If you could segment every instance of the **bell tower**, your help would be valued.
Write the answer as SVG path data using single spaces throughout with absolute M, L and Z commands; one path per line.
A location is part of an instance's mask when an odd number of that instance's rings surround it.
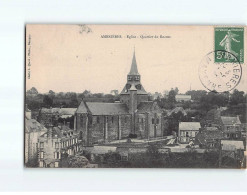
M 139 103 L 143 101 L 148 101 L 148 95 L 141 83 L 141 76 L 138 71 L 136 59 L 135 50 L 134 51 L 131 66 L 130 71 L 127 76 L 127 82 L 122 91 L 120 94 L 120 100 L 121 102 L 126 104 L 129 108 L 130 109 L 129 105 L 131 105 L 130 102 L 131 90 L 132 92 L 131 87 L 132 89 L 135 88 L 136 90 L 136 97 L 135 95 L 136 103 L 137 107 Z M 133 99 L 131 100 L 132 102 L 133 100 Z

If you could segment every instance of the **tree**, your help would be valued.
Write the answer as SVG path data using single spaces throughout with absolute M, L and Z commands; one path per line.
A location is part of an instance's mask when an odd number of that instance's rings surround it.
M 236 105 L 240 103 L 246 103 L 246 98 L 244 96 L 244 92 L 242 91 L 238 91 L 236 88 L 233 92 L 232 96 L 231 94 L 231 99 L 230 104 L 232 105 Z
M 27 91 L 27 95 L 37 95 L 38 94 L 38 90 L 34 87 L 31 88 L 31 89 Z
M 61 161 L 61 167 L 68 168 L 82 168 L 86 167 L 89 163 L 89 162 L 87 158 L 81 154 L 77 154 L 74 156 L 67 156 L 66 158 L 65 154 Z
M 175 95 L 177 95 L 179 91 L 178 87 L 175 87 L 174 92 L 175 90 Z
M 45 95 L 43 99 L 43 103 L 44 103 L 46 107 L 51 107 L 53 104 L 53 99 L 47 95 Z
M 171 103 L 175 103 L 176 99 L 175 101 L 176 92 L 172 89 L 172 91 L 171 89 L 168 95 L 168 101 Z
M 50 97 L 53 97 L 51 98 L 55 97 L 55 92 L 53 90 L 49 90 L 49 92 L 48 92 Z

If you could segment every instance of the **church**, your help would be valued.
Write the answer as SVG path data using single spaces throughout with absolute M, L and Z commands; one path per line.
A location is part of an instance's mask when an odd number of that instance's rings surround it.
M 97 102 L 86 102 L 82 100 L 75 113 L 74 122 L 74 128 L 79 133 L 84 145 L 86 146 L 90 146 L 95 144 L 106 143 L 117 140 L 129 138 L 146 139 L 155 139 L 164 136 L 164 118 L 162 110 L 155 101 L 148 101 L 148 95 L 141 83 L 141 76 L 138 71 L 135 53 L 134 51 L 130 72 L 127 76 L 127 82 L 120 94 L 120 102 L 111 103 Z

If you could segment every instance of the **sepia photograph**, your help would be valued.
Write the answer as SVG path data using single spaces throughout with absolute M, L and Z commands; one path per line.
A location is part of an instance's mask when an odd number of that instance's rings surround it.
M 184 26 L 162 25 L 111 25 L 59 24 L 27 24 L 25 31 L 25 61 L 24 166 L 28 168 L 196 168 L 231 169 L 246 169 L 246 142 L 247 120 L 246 116 L 247 106 L 247 82 L 246 55 L 247 41 L 246 26 Z

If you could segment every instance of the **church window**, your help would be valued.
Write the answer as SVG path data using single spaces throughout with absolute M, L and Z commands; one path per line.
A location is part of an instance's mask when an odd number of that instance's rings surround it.
M 139 76 L 135 76 L 135 80 L 138 81 L 139 81 L 140 76 L 139 78 Z
M 58 149 L 59 147 L 59 142 L 55 142 L 55 148 Z
M 80 126 L 83 127 L 83 116 L 81 116 L 80 121 Z
M 101 117 L 97 116 L 97 123 L 100 123 L 100 118 Z
M 44 148 L 44 142 L 40 142 L 40 148 Z
M 154 118 L 152 118 L 152 124 L 154 124 Z
M 144 123 L 144 119 L 142 117 L 142 123 Z
M 112 115 L 112 123 L 114 123 L 114 117 Z
M 128 81 L 131 81 L 132 80 L 131 76 L 128 76 Z
M 141 85 L 139 84 L 135 86 L 137 88 L 135 89 L 141 90 Z
M 126 84 L 126 88 L 127 90 L 131 88 L 131 85 L 130 84 Z
M 44 157 L 44 152 L 42 150 L 40 153 L 40 158 L 43 159 Z
M 157 118 L 156 122 L 157 121 L 156 123 L 159 124 L 159 119 Z

